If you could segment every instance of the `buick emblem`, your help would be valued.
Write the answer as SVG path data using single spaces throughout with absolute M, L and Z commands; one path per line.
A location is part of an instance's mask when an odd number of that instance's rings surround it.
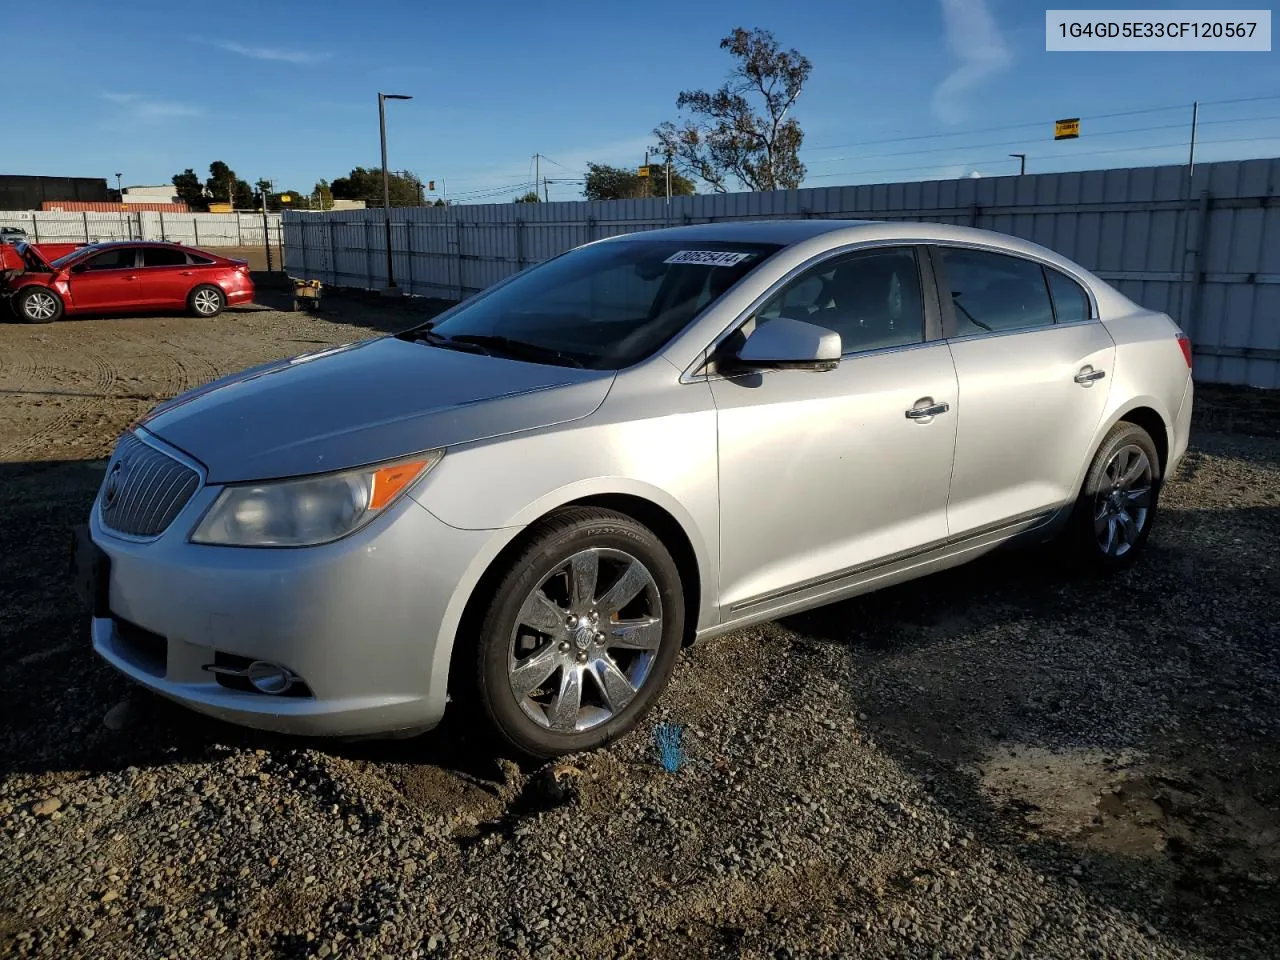
M 109 471 L 106 480 L 103 497 L 105 505 L 112 505 L 117 497 L 123 477 L 123 461 L 117 461 Z

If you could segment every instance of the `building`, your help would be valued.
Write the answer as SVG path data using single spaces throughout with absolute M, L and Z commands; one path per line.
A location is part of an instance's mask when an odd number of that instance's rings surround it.
M 150 204 L 172 204 L 181 202 L 172 184 L 140 186 L 124 186 L 122 192 L 122 202 L 127 205 L 143 203 Z
M 112 199 L 105 178 L 76 178 L 21 175 L 0 175 L 0 210 L 39 210 L 45 202 L 67 201 L 74 202 L 106 202 Z

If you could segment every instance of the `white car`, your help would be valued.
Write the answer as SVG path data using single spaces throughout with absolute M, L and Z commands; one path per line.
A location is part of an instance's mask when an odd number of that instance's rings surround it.
M 718 223 L 637 233 L 594 242 L 519 273 L 416 329 L 234 374 L 157 407 L 119 441 L 90 517 L 94 649 L 128 676 L 199 711 L 256 727 L 310 734 L 380 734 L 430 729 L 447 709 L 474 708 L 512 748 L 542 758 L 601 745 L 633 727 L 662 691 L 683 644 L 951 567 L 1011 541 L 1059 539 L 1105 571 L 1132 563 L 1153 529 L 1161 484 L 1187 448 L 1193 392 L 1190 343 L 1167 315 L 1141 307 L 1086 270 L 1042 246 L 985 231 L 920 223 L 870 223 L 815 220 Z

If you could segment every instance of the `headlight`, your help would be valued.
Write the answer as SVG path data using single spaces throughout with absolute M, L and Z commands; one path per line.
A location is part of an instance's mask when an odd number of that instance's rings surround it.
M 230 486 L 223 490 L 191 535 L 191 542 L 232 546 L 283 547 L 308 546 L 331 542 L 358 530 L 393 503 L 418 479 L 438 463 L 444 452 L 439 449 L 401 460 L 337 473 L 287 480 Z

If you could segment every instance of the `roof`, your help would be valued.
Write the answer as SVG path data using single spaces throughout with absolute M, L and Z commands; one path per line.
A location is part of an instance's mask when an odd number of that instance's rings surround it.
M 798 218 L 788 219 L 735 220 L 681 226 L 645 231 L 642 235 L 630 234 L 617 238 L 662 240 L 666 239 L 685 240 L 732 241 L 785 244 L 790 245 L 821 234 L 845 228 L 869 225 L 875 221 Z
M 808 218 L 724 221 L 681 226 L 621 235 L 601 242 L 627 239 L 695 241 L 728 241 L 781 244 L 789 247 L 824 235 L 832 246 L 866 241 L 953 242 L 990 245 L 1039 257 L 1071 267 L 1081 273 L 1082 268 L 1052 249 L 1015 236 L 977 228 L 932 222 L 881 220 L 848 220 Z

